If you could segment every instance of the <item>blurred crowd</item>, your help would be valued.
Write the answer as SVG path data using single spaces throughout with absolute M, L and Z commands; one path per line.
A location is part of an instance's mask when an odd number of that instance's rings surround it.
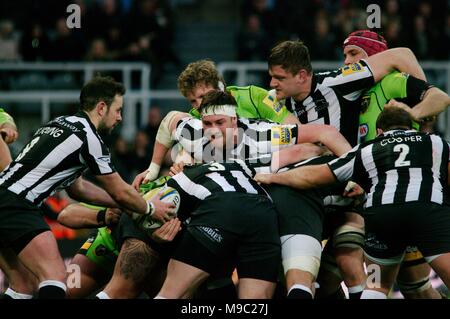
M 411 48 L 420 60 L 448 60 L 450 56 L 450 22 L 449 1 L 445 0 L 430 1 L 426 0 L 387 0 L 383 1 L 367 0 L 354 1 L 350 0 L 315 0 L 307 1 L 285 0 L 248 0 L 243 2 L 241 11 L 242 19 L 242 27 L 238 35 L 239 60 L 246 61 L 263 61 L 273 43 L 282 40 L 299 38 L 304 41 L 310 49 L 313 60 L 342 60 L 342 54 L 341 45 L 346 36 L 351 32 L 358 29 L 367 29 L 366 21 L 371 12 L 367 13 L 366 9 L 369 4 L 378 4 L 381 10 L 381 28 L 376 30 L 384 35 L 390 47 L 406 46 Z
M 162 75 L 164 65 L 168 63 L 180 64 L 179 58 L 172 48 L 177 26 L 174 13 L 182 1 L 156 0 L 23 0 L 19 1 L 1 1 L 0 9 L 0 61 L 144 61 L 152 64 L 158 77 Z M 388 0 L 384 1 L 364 0 L 312 0 L 308 1 L 286 0 L 240 0 L 240 13 L 241 17 L 240 26 L 237 36 L 237 58 L 244 61 L 265 60 L 267 52 L 277 41 L 298 37 L 307 43 L 315 60 L 341 60 L 340 45 L 345 36 L 352 31 L 365 28 L 368 15 L 365 8 L 371 3 L 379 4 L 382 13 L 380 30 L 391 46 L 409 46 L 420 59 L 439 60 L 450 58 L 450 23 L 449 2 L 445 0 Z M 81 9 L 82 29 L 69 29 L 66 24 L 67 13 L 65 8 L 72 3 L 78 4 Z M 192 0 L 194 4 L 202 5 L 200 0 Z
M 99 1 L 89 0 L 63 0 L 59 1 L 43 0 L 36 1 L 30 0 L 16 1 L 2 1 L 0 7 L 0 61 L 89 61 L 93 62 L 124 61 L 140 61 L 149 63 L 153 66 L 154 82 L 161 76 L 163 71 L 163 66 L 167 63 L 180 63 L 172 48 L 174 30 L 171 5 L 165 0 L 103 0 Z M 66 11 L 67 6 L 72 3 L 80 5 L 82 28 L 69 29 L 65 21 L 69 15 Z

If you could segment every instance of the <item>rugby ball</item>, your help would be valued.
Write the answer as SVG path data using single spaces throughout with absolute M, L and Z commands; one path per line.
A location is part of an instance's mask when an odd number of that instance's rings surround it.
M 143 198 L 147 201 L 151 200 L 159 193 L 161 193 L 161 198 L 159 199 L 163 202 L 175 204 L 176 207 L 173 213 L 173 216 L 176 217 L 180 204 L 180 199 L 181 201 L 180 195 L 177 190 L 171 187 L 167 186 L 157 188 L 153 189 L 143 195 Z M 149 231 L 151 232 L 162 226 L 161 222 L 153 220 L 150 216 L 146 216 L 141 223 L 140 227 L 145 231 Z

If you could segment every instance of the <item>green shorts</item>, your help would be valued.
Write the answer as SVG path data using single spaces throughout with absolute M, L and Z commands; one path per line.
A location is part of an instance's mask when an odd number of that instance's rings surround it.
M 102 268 L 109 273 L 112 274 L 114 270 L 115 265 L 119 252 L 119 247 L 116 242 L 113 238 L 112 234 L 112 229 L 108 227 L 104 227 L 97 229 L 96 233 L 89 237 L 79 250 L 78 253 L 84 255 L 91 261 Z

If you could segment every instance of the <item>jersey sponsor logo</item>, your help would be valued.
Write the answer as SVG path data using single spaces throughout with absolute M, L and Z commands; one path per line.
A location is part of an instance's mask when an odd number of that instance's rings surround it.
M 263 103 L 270 107 L 278 114 L 279 114 L 285 104 L 277 100 L 276 97 L 270 94 L 269 94 L 264 98 Z
M 264 103 L 267 105 L 272 107 L 274 105 L 275 101 L 275 97 L 271 95 L 268 94 L 264 99 L 263 102 Z
M 410 261 L 419 260 L 423 258 L 424 258 L 422 254 L 418 249 L 416 246 L 408 246 L 405 250 L 404 261 Z
M 364 137 L 368 134 L 369 130 L 369 129 L 368 125 L 364 123 L 359 126 L 359 133 L 360 137 Z
M 98 256 L 104 256 L 106 255 L 108 251 L 106 247 L 103 245 L 101 244 L 95 248 L 95 255 Z
M 102 156 L 97 158 L 102 161 L 107 163 L 111 163 L 111 158 L 108 156 Z
M 271 137 L 272 145 L 286 145 L 290 143 L 292 139 L 292 130 L 288 127 L 278 126 L 274 126 L 271 131 Z
M 201 231 L 208 237 L 213 241 L 220 243 L 223 241 L 223 236 L 221 235 L 219 230 L 215 228 L 214 229 L 209 227 L 203 226 L 198 226 L 198 229 Z
M 279 114 L 283 107 L 283 103 L 281 102 L 276 101 L 278 102 L 274 103 L 273 108 L 276 113 Z
M 370 104 L 370 99 L 371 101 L 370 95 L 364 95 L 362 98 L 361 102 L 361 106 L 360 113 L 365 113 L 367 110 Z
M 358 135 L 358 139 L 359 143 L 362 143 L 366 141 L 366 137 L 369 133 L 369 128 L 368 124 L 364 123 L 362 124 L 360 124 L 359 129 Z
M 359 63 L 355 63 L 342 67 L 341 70 L 343 76 L 347 76 L 352 74 L 364 71 L 364 68 L 361 63 L 357 62 Z
M 54 121 L 63 126 L 69 129 L 73 132 L 76 133 L 81 131 L 75 126 L 65 121 L 64 117 L 59 117 L 54 120 Z

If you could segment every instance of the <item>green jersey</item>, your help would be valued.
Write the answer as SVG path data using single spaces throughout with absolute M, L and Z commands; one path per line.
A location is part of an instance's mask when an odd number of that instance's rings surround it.
M 242 118 L 261 119 L 267 119 L 281 124 L 290 113 L 282 102 L 276 101 L 275 93 L 256 86 L 251 85 L 246 87 L 228 86 L 225 90 L 234 97 L 238 105 L 237 110 L 238 116 Z M 199 112 L 195 109 L 191 109 L 190 114 L 197 118 L 201 118 Z
M 402 73 L 396 71 L 389 74 L 363 95 L 361 102 L 361 111 L 359 119 L 359 124 L 358 141 L 361 143 L 374 139 L 376 136 L 376 121 L 384 106 L 389 100 L 394 99 L 413 107 L 421 101 L 425 92 L 431 87 L 427 82 L 418 79 L 408 74 Z M 418 123 L 414 123 L 414 128 L 419 129 Z

